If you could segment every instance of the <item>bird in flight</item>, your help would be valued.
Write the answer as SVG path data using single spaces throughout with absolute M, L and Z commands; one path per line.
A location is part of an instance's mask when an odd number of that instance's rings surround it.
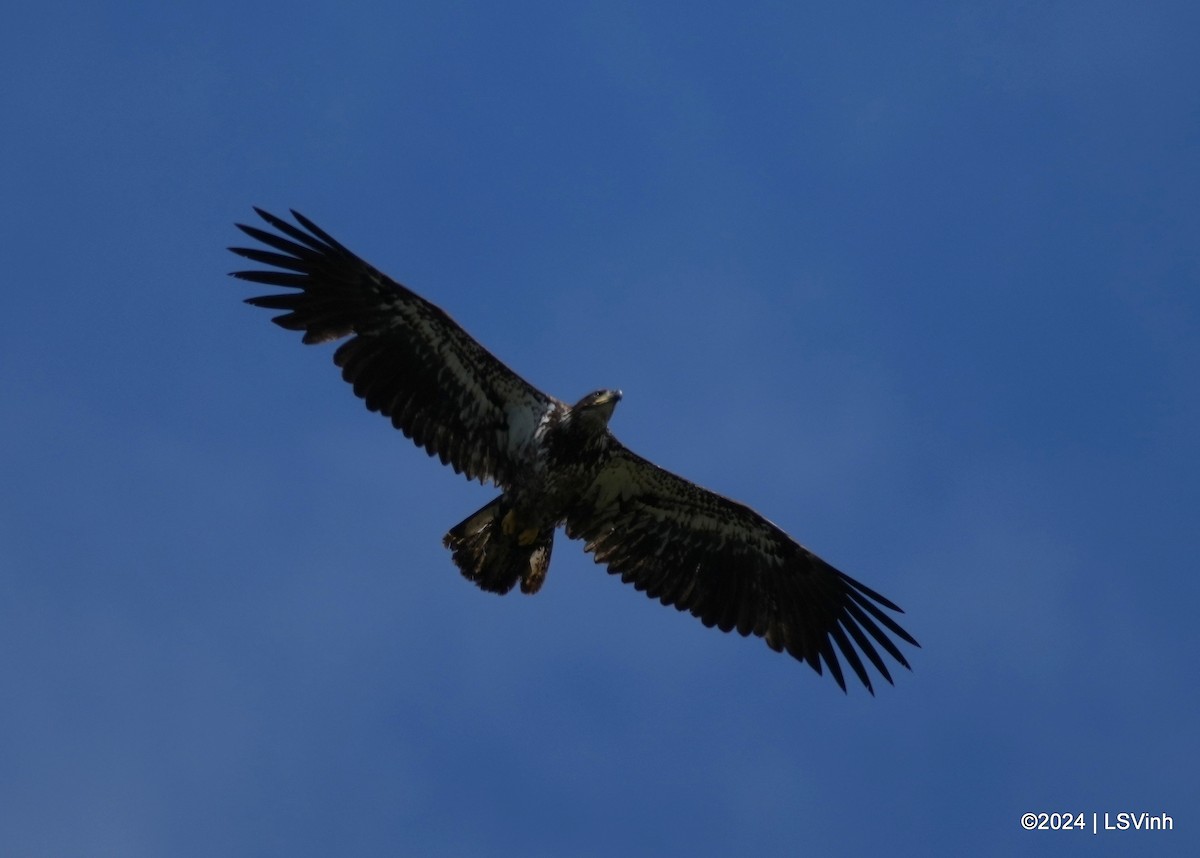
M 306 345 L 343 340 L 332 357 L 356 395 L 426 451 L 468 478 L 496 484 L 502 494 L 449 530 L 443 540 L 461 574 L 486 591 L 505 594 L 518 585 L 523 593 L 536 593 L 545 581 L 557 528 L 561 527 L 607 570 L 663 604 L 691 613 L 707 626 L 762 637 L 771 649 L 788 653 L 821 674 L 826 668 L 844 692 L 846 685 L 841 658 L 871 694 L 875 692 L 864 659 L 889 683 L 893 681 L 880 649 L 901 666 L 910 667 L 893 638 L 920 646 L 887 612 L 903 612 L 894 603 L 820 559 L 756 511 L 658 467 L 625 447 L 608 428 L 622 392 L 598 389 L 571 405 L 535 388 L 478 343 L 443 310 L 372 267 L 295 210 L 292 223 L 256 208 L 257 213 L 274 231 L 238 223 L 239 229 L 264 247 L 231 247 L 232 252 L 267 268 L 232 272 L 238 279 L 290 290 L 247 299 L 250 305 L 283 312 L 272 320 L 285 329 L 302 332 Z

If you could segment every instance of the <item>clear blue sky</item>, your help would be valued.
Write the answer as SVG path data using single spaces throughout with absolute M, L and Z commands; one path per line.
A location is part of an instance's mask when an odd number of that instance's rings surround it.
M 265 4 L 20 3 L 0 34 L 5 323 L 0 348 L 0 852 L 3 856 L 866 854 L 1198 854 L 1200 672 L 1196 668 L 1200 490 L 1200 13 L 1194 3 L 319 3 Z M 307 348 L 240 301 L 255 290 L 226 276 L 251 205 L 300 209 L 363 256 L 442 306 L 523 376 L 564 399 L 604 385 L 625 390 L 612 427 L 626 444 L 675 471 L 757 507 L 815 551 L 901 604 L 922 647 L 892 688 L 849 694 L 757 641 L 724 636 L 623 586 L 561 537 L 545 589 L 535 597 L 485 595 L 460 577 L 439 542 L 444 531 L 493 495 L 430 460 L 349 394 L 323 348 Z M 1169 812 L 1175 832 L 1101 835 L 1021 831 L 1022 811 Z

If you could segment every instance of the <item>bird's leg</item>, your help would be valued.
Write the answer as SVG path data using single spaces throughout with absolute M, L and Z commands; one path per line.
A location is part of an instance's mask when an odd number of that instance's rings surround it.
M 511 508 L 501 520 L 501 529 L 505 536 L 517 535 L 517 544 L 523 547 L 531 546 L 537 539 L 540 532 L 537 527 L 528 527 L 522 529 L 517 519 L 516 510 Z

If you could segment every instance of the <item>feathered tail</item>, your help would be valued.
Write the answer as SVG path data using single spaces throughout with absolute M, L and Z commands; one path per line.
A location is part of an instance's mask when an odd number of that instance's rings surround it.
M 453 559 L 463 575 L 485 591 L 506 594 L 520 581 L 522 593 L 535 594 L 543 583 L 550 560 L 554 535 L 554 527 L 534 532 L 520 530 L 504 497 L 500 496 L 452 528 L 443 539 L 444 545 L 451 550 Z

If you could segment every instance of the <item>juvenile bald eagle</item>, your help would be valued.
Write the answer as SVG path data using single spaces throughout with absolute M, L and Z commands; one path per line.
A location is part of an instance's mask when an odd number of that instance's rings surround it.
M 272 320 L 283 328 L 304 332 L 303 343 L 314 344 L 348 338 L 334 353 L 334 361 L 368 409 L 381 413 L 414 442 L 466 477 L 496 484 L 503 493 L 450 530 L 443 539 L 461 573 L 484 590 L 504 594 L 518 584 L 525 594 L 539 590 L 549 565 L 555 530 L 560 526 L 611 573 L 663 603 L 694 614 L 707 626 L 762 637 L 773 650 L 787 652 L 821 674 L 826 667 L 844 692 L 846 687 L 838 652 L 869 692 L 874 690 L 860 652 L 889 683 L 893 680 L 877 646 L 906 668 L 908 664 L 889 634 L 915 646 L 917 642 L 884 610 L 901 612 L 892 602 L 818 558 L 754 510 L 676 476 L 628 450 L 607 429 L 621 391 L 600 389 L 571 406 L 536 389 L 488 352 L 442 310 L 375 269 L 294 210 L 295 225 L 257 208 L 257 212 L 277 233 L 239 223 L 241 231 L 271 249 L 233 247 L 233 253 L 271 268 L 233 272 L 240 279 L 298 291 L 249 298 L 247 304 L 285 312 Z

